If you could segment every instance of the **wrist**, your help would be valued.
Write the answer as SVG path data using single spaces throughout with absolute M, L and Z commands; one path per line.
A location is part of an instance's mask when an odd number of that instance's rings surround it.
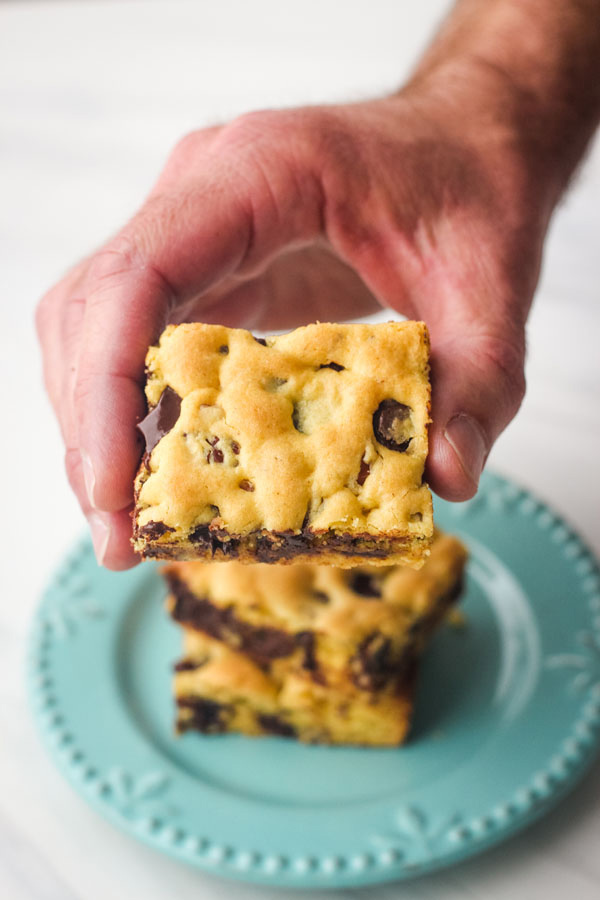
M 470 118 L 482 112 L 481 99 L 485 108 L 485 125 L 497 129 L 498 122 L 507 129 L 533 176 L 537 175 L 555 204 L 575 170 L 600 119 L 600 20 L 597 0 L 458 0 L 449 16 L 423 57 L 410 85 L 433 85 L 437 93 L 449 84 L 466 101 Z M 468 104 L 475 100 L 475 109 Z
M 573 149 L 567 116 L 558 116 L 556 108 L 552 108 L 507 67 L 477 55 L 465 54 L 439 61 L 436 65 L 416 74 L 397 96 L 433 112 L 436 118 L 443 121 L 445 129 L 455 134 L 458 141 L 469 144 L 501 169 L 512 168 L 522 181 L 521 187 L 529 201 L 538 206 L 544 217 L 549 218 L 567 184 L 583 149 Z

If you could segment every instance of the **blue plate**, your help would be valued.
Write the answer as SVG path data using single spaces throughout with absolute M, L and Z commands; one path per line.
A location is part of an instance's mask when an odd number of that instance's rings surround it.
M 228 877 L 281 886 L 356 886 L 404 878 L 458 861 L 500 841 L 540 816 L 579 778 L 597 751 L 600 735 L 600 573 L 590 553 L 565 523 L 529 493 L 494 475 L 486 475 L 476 499 L 460 506 L 437 502 L 437 522 L 465 539 L 471 552 L 464 608 L 466 626 L 445 626 L 435 638 L 422 667 L 417 715 L 409 744 L 399 749 L 358 749 L 305 746 L 283 739 L 188 735 L 176 740 L 172 734 L 171 665 L 179 654 L 179 634 L 162 611 L 163 590 L 154 565 L 148 563 L 126 573 L 114 574 L 97 568 L 88 540 L 78 545 L 60 567 L 41 604 L 33 626 L 29 667 L 35 718 L 53 760 L 75 789 L 116 825 L 175 858 Z

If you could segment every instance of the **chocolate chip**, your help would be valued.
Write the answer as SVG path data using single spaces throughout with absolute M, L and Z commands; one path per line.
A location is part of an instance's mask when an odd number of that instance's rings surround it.
M 378 632 L 373 632 L 364 639 L 359 646 L 357 653 L 353 656 L 350 662 L 352 673 L 352 680 L 359 689 L 374 691 L 382 689 L 395 671 L 394 663 L 391 657 L 391 640 Z
M 260 344 L 266 347 L 267 345 L 267 343 L 265 339 L 264 338 L 260 338 L 253 336 L 255 341 Z
M 246 479 L 243 479 L 239 484 L 239 488 L 247 492 L 255 492 L 255 487 L 253 483 Z
M 168 385 L 163 391 L 157 404 L 137 426 L 145 439 L 146 454 L 150 454 L 159 441 L 171 430 L 179 418 L 181 405 L 181 397 Z
M 326 592 L 319 590 L 313 590 L 312 593 L 313 598 L 319 603 L 326 604 L 330 602 L 330 597 Z
M 292 412 L 292 422 L 295 429 L 300 433 L 305 433 L 302 427 L 300 412 L 297 404 L 294 404 Z
M 190 722 L 181 723 L 184 728 L 193 728 L 202 732 L 209 733 L 219 733 L 225 731 L 227 727 L 226 719 L 227 715 L 227 709 L 226 705 L 208 699 L 193 697 L 188 698 L 182 697 L 177 700 L 177 706 L 191 709 L 193 714 Z
M 162 522 L 151 521 L 140 527 L 137 532 L 137 537 L 143 537 L 149 540 L 155 540 L 169 532 L 174 532 L 173 528 L 168 526 Z
M 258 719 L 259 724 L 265 732 L 284 737 L 296 737 L 296 731 L 294 727 L 276 715 L 263 714 L 259 714 Z
M 357 482 L 359 486 L 363 486 L 370 472 L 370 465 L 362 458 L 360 465 L 359 473 L 357 477 Z
M 201 668 L 206 662 L 206 660 L 199 661 L 195 660 L 184 659 L 176 663 L 173 668 L 175 672 L 192 671 Z
M 327 364 L 323 364 L 319 366 L 319 370 L 321 369 L 328 368 L 333 370 L 337 372 L 345 370 L 345 367 L 335 362 L 331 362 Z
M 376 577 L 365 572 L 356 571 L 350 577 L 349 585 L 350 589 L 361 596 L 368 597 L 381 597 L 381 592 L 380 585 Z
M 268 379 L 264 386 L 266 390 L 271 391 L 276 390 L 281 387 L 287 383 L 287 379 L 280 377 L 273 377 Z
M 239 556 L 239 550 L 240 540 L 238 539 L 231 538 L 227 540 L 219 540 L 218 543 L 213 542 L 213 556 L 216 549 L 220 550 L 224 556 L 235 557 Z
M 270 535 L 261 535 L 256 542 L 256 555 L 260 562 L 275 562 L 280 559 L 292 559 L 309 551 L 311 547 L 311 541 L 310 536 L 302 534 L 294 534 L 294 532 L 276 532 Z
M 242 630 L 242 649 L 248 654 L 259 659 L 268 660 L 288 656 L 292 654 L 295 646 L 294 637 L 283 630 L 268 626 L 258 627 L 246 625 Z M 244 626 L 247 623 L 239 623 Z
M 411 408 L 393 399 L 387 399 L 382 401 L 373 416 L 373 429 L 378 442 L 388 449 L 402 452 L 406 451 L 412 439 L 412 431 Z
M 228 557 L 235 557 L 239 556 L 240 546 L 241 542 L 239 538 L 232 537 L 222 530 L 212 527 L 208 524 L 202 524 L 195 527 L 189 535 L 188 539 L 190 542 L 200 546 L 200 548 L 210 552 L 213 557 L 221 555 Z
M 222 345 L 218 348 L 218 352 L 223 355 L 228 355 L 229 353 L 229 347 L 226 345 Z
M 239 443 L 235 441 L 231 441 L 231 447 L 232 451 L 235 455 L 239 455 L 240 451 L 240 447 Z
M 273 562 L 282 559 L 282 553 L 280 547 L 269 539 L 267 536 L 259 536 L 257 539 L 255 551 L 256 557 L 259 562 Z
M 314 671 L 318 669 L 318 664 L 316 659 L 315 646 L 315 633 L 309 630 L 305 630 L 297 633 L 295 637 L 296 643 L 303 651 L 304 655 L 304 659 L 302 663 L 302 667 L 310 671 Z
M 224 455 L 221 449 L 216 445 L 219 443 L 219 439 L 216 435 L 214 437 L 207 439 L 207 443 L 213 448 L 207 453 L 207 462 L 222 463 L 224 460 Z
M 209 523 L 205 523 L 197 526 L 193 529 L 188 538 L 191 543 L 202 543 L 206 541 L 210 541 Z

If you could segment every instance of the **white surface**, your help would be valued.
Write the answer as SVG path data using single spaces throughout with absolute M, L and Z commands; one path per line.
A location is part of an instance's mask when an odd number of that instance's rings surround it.
M 350 2 L 309 0 L 294 5 L 268 0 L 214 2 L 138 2 L 20 3 L 0 5 L 0 289 L 4 326 L 0 364 L 3 389 L 1 461 L 3 506 L 0 544 L 4 552 L 0 606 L 0 896 L 12 900 L 109 900 L 113 898 L 239 900 L 287 894 L 217 880 L 165 859 L 112 828 L 88 808 L 56 774 L 40 748 L 29 719 L 22 677 L 22 657 L 29 619 L 52 567 L 83 527 L 62 471 L 62 447 L 42 389 L 32 319 L 35 301 L 63 270 L 118 226 L 139 204 L 175 140 L 188 130 L 255 107 L 358 98 L 389 88 L 399 82 L 447 5 L 443 0 Z M 547 248 L 545 268 L 529 330 L 528 396 L 519 414 L 493 451 L 491 465 L 531 488 L 561 511 L 600 554 L 600 361 L 600 147 L 596 147 L 555 221 Z M 597 899 L 600 894 L 600 769 L 598 765 L 574 794 L 544 821 L 507 844 L 464 865 L 412 883 L 331 895 L 336 897 L 513 900 Z

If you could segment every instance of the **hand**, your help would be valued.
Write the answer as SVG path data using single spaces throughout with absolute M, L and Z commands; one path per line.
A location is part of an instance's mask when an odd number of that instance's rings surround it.
M 497 85 L 474 89 L 467 78 L 449 90 L 432 80 L 416 83 L 397 96 L 363 104 L 248 114 L 227 125 L 191 133 L 178 144 L 146 203 L 117 236 L 79 265 L 41 300 L 37 318 L 47 388 L 63 432 L 68 478 L 90 523 L 98 560 L 110 568 L 126 568 L 138 561 L 130 547 L 132 483 L 142 450 L 134 424 L 144 416 L 143 378 L 145 353 L 168 321 L 199 320 L 264 330 L 286 328 L 310 321 L 347 319 L 369 313 L 383 304 L 429 325 L 432 343 L 433 420 L 427 476 L 434 491 L 452 501 L 472 497 L 491 445 L 516 412 L 523 395 L 524 327 L 538 273 L 543 238 L 550 212 L 544 181 L 491 99 L 503 110 L 505 99 Z

